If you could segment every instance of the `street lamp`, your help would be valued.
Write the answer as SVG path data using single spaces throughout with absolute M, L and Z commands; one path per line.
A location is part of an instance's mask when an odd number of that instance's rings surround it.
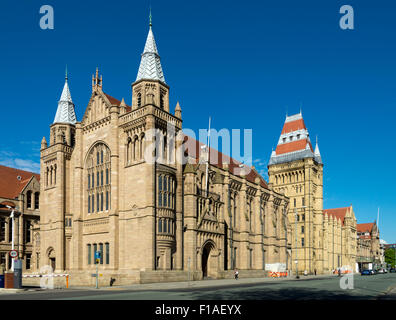
M 10 217 L 12 222 L 12 250 L 14 250 L 14 235 L 15 231 L 14 224 L 15 223 L 14 220 L 15 220 L 14 217 L 15 208 L 14 208 L 10 206 L 6 205 L 7 208 L 12 210 Z M 12 273 L 14 270 L 14 258 L 12 258 L 12 262 L 11 269 Z
M 295 255 L 296 273 L 296 279 L 299 279 L 298 270 L 298 262 L 297 247 L 298 243 L 297 232 L 297 208 L 295 208 L 295 249 L 296 253 Z M 306 206 L 302 206 L 301 208 L 306 208 Z

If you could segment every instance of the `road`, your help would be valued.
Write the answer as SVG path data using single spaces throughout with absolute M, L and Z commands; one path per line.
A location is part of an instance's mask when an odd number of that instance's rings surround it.
M 163 285 L 156 289 L 154 285 L 147 289 L 142 285 L 127 287 L 114 287 L 95 290 L 91 288 L 79 289 L 46 290 L 36 291 L 27 291 L 10 294 L 0 293 L 0 300 L 130 300 L 341 300 L 378 300 L 385 299 L 396 300 L 396 273 L 390 274 L 367 276 L 353 275 L 353 289 L 341 289 L 339 277 L 318 277 L 282 280 L 272 279 L 257 283 L 232 280 L 212 281 L 207 281 L 208 287 L 200 287 L 198 282 L 179 284 Z

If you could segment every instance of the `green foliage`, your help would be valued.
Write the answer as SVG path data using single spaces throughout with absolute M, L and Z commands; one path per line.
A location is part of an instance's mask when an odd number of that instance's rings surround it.
M 385 262 L 388 264 L 393 265 L 391 266 L 395 267 L 395 258 L 396 250 L 393 248 L 389 248 L 385 250 Z

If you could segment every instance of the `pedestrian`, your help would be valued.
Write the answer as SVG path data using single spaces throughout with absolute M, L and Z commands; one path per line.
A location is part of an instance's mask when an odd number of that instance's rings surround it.
M 238 269 L 235 269 L 234 274 L 235 280 L 238 280 L 238 276 L 239 274 Z
M 314 268 L 314 274 L 316 277 L 317 272 L 316 268 L 315 270 Z
M 338 275 L 340 278 L 341 274 L 341 268 L 338 268 Z

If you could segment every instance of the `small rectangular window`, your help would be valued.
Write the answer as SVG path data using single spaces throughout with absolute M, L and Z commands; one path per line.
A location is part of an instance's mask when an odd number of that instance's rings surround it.
M 109 243 L 107 243 L 105 244 L 106 252 L 106 259 L 105 263 L 108 265 L 110 261 L 110 248 Z
M 31 254 L 29 253 L 27 254 L 26 255 L 26 270 L 30 270 L 31 268 Z
M 91 248 L 91 244 L 88 244 L 87 247 L 88 260 L 87 262 L 89 266 L 91 263 L 91 257 L 92 253 Z
M 106 210 L 110 209 L 109 208 L 109 194 L 107 190 L 106 192 Z
M 99 244 L 100 258 L 100 264 L 103 264 L 103 244 L 101 243 Z

